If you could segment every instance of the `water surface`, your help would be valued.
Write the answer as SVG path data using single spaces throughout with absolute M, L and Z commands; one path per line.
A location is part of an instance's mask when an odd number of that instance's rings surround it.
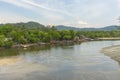
M 84 42 L 80 44 L 70 45 L 59 46 L 55 46 L 51 47 L 50 45 L 48 46 L 38 47 L 34 47 L 27 49 L 15 49 L 1 50 L 0 53 L 0 63 L 2 64 L 4 63 L 2 63 L 4 59 L 9 61 L 16 60 L 18 61 L 13 62 L 9 62 L 9 64 L 5 64 L 0 66 L 0 80 L 120 80 L 120 68 L 117 62 L 113 60 L 107 56 L 100 52 L 102 48 L 109 46 L 115 45 L 119 45 L 120 43 L 120 41 L 95 41 L 91 42 Z

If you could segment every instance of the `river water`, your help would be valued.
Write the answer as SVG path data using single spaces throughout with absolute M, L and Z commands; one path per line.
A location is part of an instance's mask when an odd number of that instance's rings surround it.
M 52 45 L 39 47 L 34 47 L 27 49 L 11 49 L 1 50 L 0 53 L 0 80 L 120 80 L 120 67 L 118 63 L 110 58 L 111 57 L 105 56 L 102 52 L 101 54 L 101 49 L 108 46 L 119 45 L 120 43 L 120 41 L 94 41 L 90 42 L 84 42 L 80 44 L 71 45 L 53 46 Z

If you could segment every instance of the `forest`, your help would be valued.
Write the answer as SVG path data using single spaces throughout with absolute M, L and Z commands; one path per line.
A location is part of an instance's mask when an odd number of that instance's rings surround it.
M 4 47 L 8 48 L 12 46 L 12 45 L 21 44 L 40 43 L 38 42 L 49 43 L 52 41 L 71 41 L 69 40 L 73 41 L 75 37 L 79 37 L 81 39 L 83 36 L 88 38 L 95 39 L 105 37 L 120 37 L 120 31 L 82 31 L 66 30 L 61 30 L 61 31 L 56 29 L 55 26 L 50 27 L 48 26 L 44 29 L 42 29 L 38 27 L 34 27 L 28 28 L 24 26 L 24 25 L 20 27 L 8 24 L 7 24 L 0 26 L 0 47 Z

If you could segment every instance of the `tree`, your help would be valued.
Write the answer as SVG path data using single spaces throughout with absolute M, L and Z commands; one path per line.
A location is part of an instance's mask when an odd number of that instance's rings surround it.
M 66 36 L 70 36 L 70 32 L 66 30 L 62 30 L 60 33 L 61 37 L 60 39 L 62 40 L 66 39 Z
M 10 40 L 3 35 L 0 35 L 0 47 L 4 47 L 8 48 L 12 46 L 13 45 L 13 41 L 11 40 Z
M 46 32 L 45 31 L 44 36 L 42 40 L 44 42 L 50 42 L 51 40 L 51 35 L 50 35 Z
M 5 36 L 4 35 L 0 35 L 0 47 L 3 47 L 5 42 Z
M 51 40 L 59 40 L 60 36 L 60 35 L 59 31 L 53 31 L 51 30 L 47 33 L 51 36 Z
M 71 36 L 71 40 L 73 40 L 76 35 L 76 32 L 73 30 L 69 30 Z
M 71 36 L 70 35 L 66 35 L 62 38 L 65 40 L 70 40 L 71 38 Z

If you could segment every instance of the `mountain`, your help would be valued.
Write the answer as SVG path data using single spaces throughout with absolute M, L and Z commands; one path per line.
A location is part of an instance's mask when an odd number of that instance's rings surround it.
M 77 28 L 69 26 L 59 25 L 55 27 L 59 30 L 69 30 L 82 31 L 107 31 L 116 30 L 120 30 L 120 27 L 116 25 L 113 25 L 101 28 Z
M 25 27 L 29 29 L 30 28 L 40 28 L 42 30 L 46 30 L 48 28 L 46 27 L 45 26 L 41 24 L 36 22 L 30 21 L 31 22 L 23 23 L 24 22 L 18 23 L 6 23 L 17 27 Z M 4 25 L 6 24 L 0 24 L 0 26 Z
M 120 26 L 114 25 L 108 26 L 101 28 L 77 28 L 70 26 L 59 25 L 54 27 L 59 30 L 69 30 L 82 31 L 107 31 L 116 30 L 120 30 Z M 36 22 L 30 21 L 31 22 L 23 23 L 24 22 L 18 23 L 6 23 L 17 27 L 25 27 L 29 29 L 30 28 L 38 28 L 42 30 L 46 31 L 50 28 L 48 27 L 47 27 L 41 24 Z M 4 25 L 6 24 L 0 24 L 0 26 Z
M 18 27 L 23 26 L 31 28 L 35 28 L 33 27 L 37 28 L 41 28 L 45 27 L 45 26 L 39 23 L 30 21 L 31 22 L 23 23 L 17 23 L 12 25 L 18 26 L 20 26 Z
M 104 30 L 109 30 L 107 31 L 114 30 L 120 30 L 120 26 L 114 25 L 110 26 L 109 26 L 102 28 L 99 29 Z
M 17 23 L 12 25 L 16 26 L 21 27 L 23 26 L 27 28 L 40 28 L 42 30 L 46 30 L 46 27 L 45 26 L 41 24 L 36 22 L 30 21 L 31 22 L 23 23 Z

